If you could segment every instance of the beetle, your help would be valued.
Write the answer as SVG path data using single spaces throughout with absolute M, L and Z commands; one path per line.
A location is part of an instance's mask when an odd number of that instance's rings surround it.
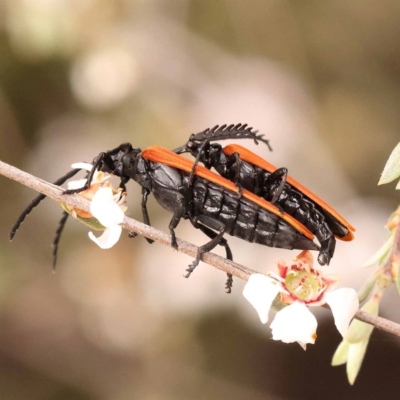
M 212 143 L 219 140 L 251 138 L 256 142 L 262 141 L 269 145 L 263 137 L 245 124 L 236 125 L 224 125 L 205 130 L 196 134 L 192 134 L 186 144 L 174 150 L 178 154 L 189 152 L 203 163 L 207 169 L 213 168 L 222 176 L 231 181 L 238 187 L 239 191 L 245 189 L 270 202 L 306 226 L 317 238 L 321 245 L 317 261 L 322 265 L 328 265 L 334 254 L 336 242 L 335 237 L 344 241 L 353 241 L 355 228 L 327 203 L 297 181 L 288 175 L 288 168 L 277 168 L 249 150 L 237 144 L 233 144 L 223 147 L 218 143 Z
M 199 263 L 202 254 L 211 250 L 218 245 L 225 247 L 227 259 L 233 260 L 231 249 L 223 235 L 227 233 L 247 241 L 273 247 L 305 250 L 318 250 L 319 246 L 313 242 L 314 235 L 300 222 L 264 199 L 244 189 L 238 194 L 238 189 L 232 182 L 198 164 L 199 159 L 194 162 L 171 151 L 158 146 L 149 147 L 143 151 L 133 148 L 130 143 L 125 143 L 112 150 L 101 153 L 93 161 L 93 167 L 88 176 L 86 183 L 82 188 L 65 190 L 65 194 L 78 193 L 89 188 L 95 169 L 114 174 L 121 179 L 120 187 L 124 189 L 127 182 L 132 179 L 142 186 L 142 210 L 144 222 L 150 226 L 150 221 L 146 205 L 148 196 L 151 192 L 162 207 L 173 213 L 169 226 L 172 247 L 178 249 L 175 230 L 181 219 L 188 219 L 195 228 L 199 229 L 209 237 L 210 241 L 200 247 L 194 261 L 187 268 L 185 277 L 189 277 Z M 64 214 L 56 236 L 57 244 L 67 218 Z M 229 273 L 226 288 L 229 294 L 232 284 L 232 277 Z M 18 229 L 19 225 L 13 228 L 13 233 Z M 27 208 L 33 209 L 32 204 Z M 18 220 L 22 224 L 23 218 Z

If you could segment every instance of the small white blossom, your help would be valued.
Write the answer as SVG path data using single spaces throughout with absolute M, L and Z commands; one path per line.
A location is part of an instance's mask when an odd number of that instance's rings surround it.
M 300 342 L 301 344 L 314 343 L 316 338 L 317 321 L 313 314 L 308 310 L 304 303 L 298 302 L 297 301 L 292 304 L 284 308 L 278 312 L 270 326 L 272 330 L 273 340 L 280 340 L 285 343 Z
M 282 303 L 288 305 L 276 314 L 275 318 L 271 324 L 273 340 L 281 340 L 286 343 L 298 342 L 303 346 L 308 343 L 314 343 L 316 338 L 317 321 L 307 307 L 312 306 L 320 306 L 326 303 L 331 307 L 336 327 L 343 337 L 346 334 L 349 324 L 359 306 L 356 290 L 349 288 L 344 288 L 333 290 L 339 279 L 336 275 L 322 275 L 320 271 L 313 268 L 313 259 L 311 253 L 304 250 L 295 260 L 294 264 L 289 267 L 282 261 L 278 262 L 278 274 L 269 273 L 270 277 L 260 274 L 255 274 L 251 276 L 243 291 L 245 298 L 251 303 L 258 313 L 263 324 L 268 321 L 268 313 L 274 299 L 278 294 Z
M 336 328 L 337 328 L 340 334 L 344 337 L 346 334 L 351 320 L 355 314 L 359 307 L 359 303 L 357 294 L 354 289 L 348 288 L 341 288 L 325 294 L 325 299 L 326 303 L 330 306 L 334 319 Z
M 268 319 L 268 314 L 271 307 L 273 301 L 280 291 L 281 290 L 280 285 L 278 282 L 264 275 L 260 274 L 254 274 L 249 277 L 248 282 L 245 287 L 243 291 L 244 296 L 255 308 L 258 313 L 262 323 L 267 323 Z
M 96 238 L 92 232 L 88 234 L 90 239 L 103 249 L 108 249 L 115 245 L 119 239 L 122 231 L 120 224 L 123 222 L 124 216 L 124 212 L 115 201 L 111 187 L 102 187 L 97 191 L 93 197 L 90 208 L 91 214 L 106 228 L 100 237 Z
M 88 235 L 90 239 L 103 249 L 108 249 L 115 245 L 119 239 L 122 231 L 121 224 L 124 218 L 124 212 L 126 211 L 125 200 L 126 195 L 121 189 L 115 190 L 107 180 L 110 176 L 100 171 L 96 170 L 89 188 L 79 193 L 79 195 L 91 201 L 90 212 L 86 212 L 79 209 L 66 207 L 66 209 L 71 215 L 95 229 L 103 230 L 103 234 L 97 238 L 91 231 Z M 87 178 L 68 182 L 68 189 L 78 189 L 83 187 L 87 183 Z M 86 170 L 90 172 L 92 169 L 92 165 L 87 163 L 74 163 L 71 168 L 78 168 Z M 93 219 L 99 222 L 93 223 Z

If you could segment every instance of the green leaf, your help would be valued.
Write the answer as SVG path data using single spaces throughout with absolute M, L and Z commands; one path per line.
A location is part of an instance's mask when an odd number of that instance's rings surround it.
M 96 218 L 82 218 L 78 216 L 77 215 L 77 220 L 90 228 L 99 231 L 104 231 L 105 229 L 106 228 L 102 225 L 100 223 Z
M 391 154 L 386 164 L 382 173 L 382 175 L 378 183 L 378 185 L 380 185 L 388 183 L 392 181 L 400 176 L 400 142 L 394 149 Z
M 350 345 L 346 340 L 343 340 L 339 345 L 334 354 L 332 360 L 331 365 L 334 366 L 338 366 L 346 363 L 348 359 L 348 356 Z
M 76 220 L 91 228 L 92 229 L 100 231 L 104 231 L 105 227 L 102 225 L 100 223 L 97 219 L 93 217 L 91 218 L 83 218 L 79 216 L 76 216 Z M 71 215 L 71 211 L 70 211 L 65 203 L 60 203 L 61 207 L 67 212 Z
M 375 285 L 377 278 L 377 273 L 373 273 L 367 280 L 359 290 L 358 293 L 358 299 L 360 303 L 364 301 L 368 297 Z
M 351 345 L 349 349 L 347 365 L 346 372 L 347 370 L 347 376 L 350 384 L 353 385 L 361 367 L 366 351 L 369 342 L 369 338 L 356 344 Z
M 384 260 L 386 259 L 393 244 L 395 232 L 393 229 L 390 233 L 388 238 L 385 242 L 379 249 L 368 261 L 363 264 L 363 267 L 366 268 L 371 266 L 377 264 L 381 265 Z
M 352 344 L 356 344 L 368 339 L 372 332 L 374 328 L 373 326 L 367 323 L 357 320 L 353 320 L 350 325 L 348 332 L 345 337 L 347 342 L 352 345 Z
M 346 341 L 352 344 L 356 344 L 369 338 L 374 328 L 373 326 L 367 323 L 354 319 L 351 323 L 349 327 L 348 331 L 345 337 Z M 379 311 L 379 300 L 375 299 L 374 295 L 361 309 L 373 315 L 377 315 Z

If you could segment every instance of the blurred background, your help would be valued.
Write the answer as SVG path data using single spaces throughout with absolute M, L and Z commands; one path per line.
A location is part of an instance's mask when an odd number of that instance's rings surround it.
M 399 202 L 393 185 L 377 187 L 378 178 L 390 153 L 400 138 L 400 2 L 393 0 L 374 1 L 258 0 L 249 3 L 236 0 L 0 0 L 0 159 L 51 182 L 69 170 L 72 162 L 92 160 L 98 153 L 128 141 L 141 148 L 156 144 L 173 149 L 183 144 L 190 135 L 217 124 L 245 122 L 267 136 L 274 150 L 271 154 L 265 146 L 241 142 L 277 166 L 287 166 L 291 175 L 329 202 L 357 228 L 355 242 L 339 242 L 329 271 L 342 275 L 342 284 L 356 288 L 373 272 L 360 267 L 386 239 L 385 222 Z M 90 400 L 285 399 L 392 399 L 398 383 L 400 349 L 398 338 L 374 331 L 363 367 L 354 387 L 348 385 L 344 367 L 330 368 L 331 357 L 340 340 L 329 311 L 319 310 L 318 341 L 305 352 L 297 344 L 287 345 L 272 341 L 269 327 L 261 325 L 257 315 L 241 294 L 244 283 L 236 279 L 231 296 L 224 293 L 225 274 L 202 263 L 188 281 L 181 276 L 192 259 L 160 244 L 148 245 L 144 238 L 129 239 L 126 234 L 112 250 L 103 251 L 87 238 L 87 227 L 70 220 L 61 239 L 56 273 L 52 273 L 52 241 L 62 210 L 53 201 L 44 201 L 28 218 L 11 244 L 7 234 L 20 212 L 37 193 L 2 177 L 0 206 L 0 399 Z M 267 248 L 229 238 L 235 261 L 262 272 L 273 268 L 278 257 L 290 261 L 296 253 Z M 389 289 L 380 314 L 395 321 L 400 319 L 397 292 Z M 166 231 L 170 216 L 151 199 L 149 207 L 153 225 Z M 139 187 L 129 183 L 129 215 L 141 220 Z M 184 221 L 177 229 L 178 236 L 201 245 L 206 239 Z

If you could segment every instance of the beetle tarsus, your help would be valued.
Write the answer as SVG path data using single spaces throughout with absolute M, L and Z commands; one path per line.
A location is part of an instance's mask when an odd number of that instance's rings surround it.
M 182 276 L 186 277 L 184 278 L 189 278 L 191 274 L 197 266 L 198 265 L 200 260 L 197 260 L 197 257 L 196 260 L 191 264 L 189 266 L 186 270 L 187 274 Z
M 227 295 L 228 294 L 230 294 L 232 290 L 233 282 L 233 278 L 232 274 L 227 273 L 227 279 L 225 287 Z
M 171 231 L 171 247 L 175 248 L 174 249 L 174 250 L 178 250 L 178 245 L 175 233 L 174 231 Z
M 192 220 L 194 221 L 191 221 L 193 226 L 197 229 L 199 229 L 211 239 L 215 238 L 218 234 L 212 230 L 201 224 L 198 224 L 196 220 Z M 223 237 L 222 237 L 219 243 L 219 245 L 225 248 L 226 254 L 226 258 L 231 261 L 233 261 L 233 255 L 227 240 Z M 225 287 L 227 291 L 227 293 L 231 293 L 232 283 L 233 285 L 233 279 L 232 275 L 227 273 L 228 278 L 226 282 L 226 286 Z
M 329 265 L 331 258 L 333 257 L 335 248 L 336 242 L 335 238 L 332 236 L 325 240 L 321 241 L 321 248 L 318 257 L 318 262 L 322 265 Z
M 329 265 L 329 254 L 326 252 L 320 252 L 318 256 L 318 260 L 319 264 L 323 266 L 324 265 Z

